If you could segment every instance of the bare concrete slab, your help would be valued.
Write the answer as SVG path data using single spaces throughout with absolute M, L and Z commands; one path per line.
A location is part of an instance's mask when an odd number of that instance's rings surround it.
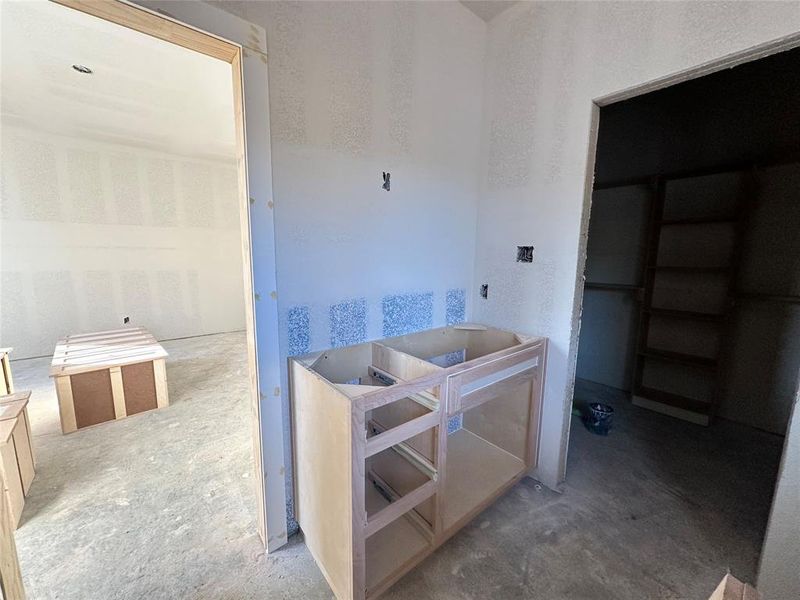
M 163 343 L 168 352 L 169 407 L 64 436 L 60 435 L 56 397 L 47 374 L 48 358 L 14 362 L 16 386 L 33 389 L 30 413 L 39 466 L 17 535 L 24 579 L 31 599 L 97 600 L 154 598 L 167 599 L 332 598 L 330 590 L 298 535 L 276 554 L 265 556 L 257 539 L 243 334 L 235 333 Z M 526 479 L 388 592 L 386 598 L 600 599 L 705 598 L 729 568 L 739 579 L 753 581 L 781 449 L 782 438 L 723 421 L 708 430 L 631 406 L 619 392 L 583 382 L 576 393 L 579 402 L 597 398 L 618 408 L 610 437 L 593 436 L 573 417 L 568 480 L 561 495 Z

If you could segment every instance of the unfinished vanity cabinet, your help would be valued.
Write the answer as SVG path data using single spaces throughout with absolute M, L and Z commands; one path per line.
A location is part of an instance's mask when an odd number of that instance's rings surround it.
M 296 516 L 310 550 L 338 599 L 375 598 L 535 467 L 546 341 L 472 324 L 438 329 L 299 357 L 289 361 L 294 434 Z

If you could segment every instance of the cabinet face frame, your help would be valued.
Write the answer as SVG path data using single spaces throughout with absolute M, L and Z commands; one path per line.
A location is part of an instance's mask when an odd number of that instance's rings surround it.
M 536 467 L 541 419 L 541 408 L 547 339 L 519 337 L 514 345 L 444 368 L 391 347 L 388 339 L 289 359 L 294 434 L 296 515 L 307 544 L 337 598 L 345 600 L 377 597 Z M 448 430 L 448 419 L 506 397 L 526 385 L 531 386 L 525 401 L 524 456 L 517 457 L 466 429 L 461 435 L 504 457 L 513 468 L 500 474 L 495 486 L 451 523 L 445 523 L 448 506 L 447 469 L 459 457 L 447 455 L 452 442 Z M 433 474 L 431 480 L 403 494 L 389 494 L 391 501 L 382 511 L 368 515 L 365 500 L 368 486 L 378 483 L 368 469 L 368 457 L 385 452 L 406 453 L 411 439 L 433 430 L 435 438 L 427 468 Z M 407 419 L 370 437 L 368 429 L 373 412 L 416 395 L 436 409 L 418 416 L 416 411 Z M 376 542 L 368 553 L 371 537 L 394 525 L 398 527 L 416 527 L 420 532 L 419 544 L 407 552 Z M 432 501 L 432 521 L 428 532 L 420 521 L 428 522 L 413 508 Z M 369 566 L 377 563 L 392 564 L 377 577 L 369 573 Z M 461 466 L 482 457 L 461 456 Z M 372 356 L 371 364 L 360 364 L 365 358 Z M 330 477 L 339 471 L 347 475 Z M 404 537 L 393 531 L 397 540 Z M 346 460 L 350 466 L 341 471 Z M 327 379 L 319 371 L 336 380 Z

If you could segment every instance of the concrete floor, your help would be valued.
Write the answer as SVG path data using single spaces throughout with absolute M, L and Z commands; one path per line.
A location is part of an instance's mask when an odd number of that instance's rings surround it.
M 56 398 L 47 375 L 47 358 L 14 362 L 16 386 L 34 390 L 30 412 L 39 468 L 16 536 L 24 577 L 30 599 L 104 600 L 153 598 L 230 599 L 269 598 L 328 599 L 333 596 L 298 535 L 276 554 L 265 556 L 256 535 L 243 334 L 236 333 L 166 342 L 171 407 L 65 436 L 60 435 Z M 610 437 L 590 435 L 573 417 L 568 477 L 563 495 L 543 488 L 527 478 L 389 591 L 386 598 L 486 599 L 706 599 L 728 568 L 741 579 L 753 581 L 783 440 L 725 421 L 708 430 L 633 407 L 617 391 L 579 381 L 576 400 L 599 399 L 618 408 Z

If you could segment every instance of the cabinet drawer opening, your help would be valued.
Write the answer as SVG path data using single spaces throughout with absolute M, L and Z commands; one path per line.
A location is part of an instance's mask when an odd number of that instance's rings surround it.
M 428 523 L 419 513 L 419 506 L 410 510 L 366 538 L 365 543 L 366 573 L 366 594 L 368 598 L 378 595 L 397 578 L 399 566 L 412 562 L 421 555 L 433 549 L 433 532 Z M 368 481 L 367 492 L 367 506 L 388 506 L 389 502 L 381 491 Z
M 373 534 L 401 515 L 413 509 L 414 513 L 420 519 L 419 523 L 430 529 L 434 522 L 435 503 L 433 497 L 438 488 L 438 471 L 433 460 L 413 447 L 410 443 L 401 442 L 366 459 L 365 503 L 367 514 L 367 535 Z

